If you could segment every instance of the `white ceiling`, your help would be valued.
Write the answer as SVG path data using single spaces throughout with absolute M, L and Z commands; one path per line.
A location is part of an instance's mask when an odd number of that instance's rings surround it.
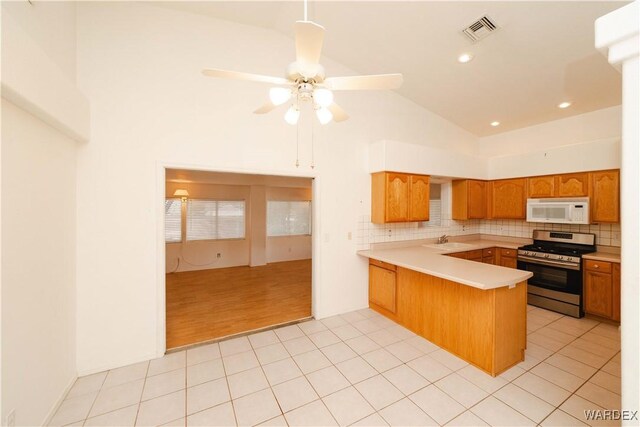
M 386 2 L 343 1 L 318 1 L 309 4 L 309 18 L 326 28 L 323 54 L 363 74 L 398 72 L 404 73 L 404 83 L 399 93 L 478 136 L 485 136 L 621 104 L 621 76 L 594 47 L 594 20 L 626 3 L 620 2 L 566 1 L 523 2 L 519 1 L 489 2 L 398 1 Z M 222 19 L 273 29 L 291 37 L 293 21 L 302 19 L 302 2 L 236 2 L 186 2 L 164 3 L 163 6 L 216 17 Z M 460 31 L 486 13 L 501 29 L 473 45 Z M 457 63 L 457 56 L 464 52 L 474 53 L 474 60 L 466 64 Z M 556 105 L 566 99 L 574 103 L 570 108 L 562 110 Z M 499 127 L 490 127 L 492 120 L 502 122 Z

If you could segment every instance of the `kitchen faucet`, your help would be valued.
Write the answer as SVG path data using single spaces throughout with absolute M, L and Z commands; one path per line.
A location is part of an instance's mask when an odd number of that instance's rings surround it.
M 448 238 L 451 237 L 445 234 L 438 238 L 437 244 L 443 244 L 448 242 Z

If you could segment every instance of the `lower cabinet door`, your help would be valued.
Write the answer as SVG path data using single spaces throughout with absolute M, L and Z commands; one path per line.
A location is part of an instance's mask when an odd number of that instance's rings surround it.
M 517 258 L 509 257 L 501 257 L 500 260 L 500 265 L 504 267 L 515 268 L 513 269 L 517 268 Z
M 613 296 L 612 275 L 607 273 L 594 272 L 586 270 L 584 278 L 584 303 L 586 312 L 592 314 L 608 318 L 613 318 Z
M 396 273 L 392 271 L 372 265 L 369 265 L 369 298 L 370 302 L 393 313 L 396 313 Z

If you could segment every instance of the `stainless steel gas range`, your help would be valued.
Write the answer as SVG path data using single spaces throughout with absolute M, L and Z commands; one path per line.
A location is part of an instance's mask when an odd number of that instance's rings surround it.
M 533 276 L 528 281 L 528 300 L 529 304 L 579 318 L 584 315 L 582 299 L 583 287 L 582 262 L 582 255 L 596 250 L 594 234 L 535 230 L 533 234 L 534 244 L 523 246 L 518 249 L 518 269 L 532 272 Z

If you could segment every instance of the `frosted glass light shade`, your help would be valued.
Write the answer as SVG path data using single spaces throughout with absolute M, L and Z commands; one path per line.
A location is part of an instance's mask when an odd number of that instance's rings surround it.
M 280 105 L 288 101 L 291 97 L 291 90 L 286 88 L 276 87 L 275 88 L 271 88 L 269 92 L 269 96 L 271 101 L 274 105 Z
M 177 189 L 174 193 L 173 195 L 176 197 L 188 197 L 189 195 L 188 191 L 185 189 Z
M 327 107 L 333 103 L 333 98 L 334 98 L 333 94 L 329 89 L 319 88 L 314 90 L 313 96 L 316 103 L 317 104 L 322 107 Z
M 295 106 L 291 106 L 287 111 L 285 114 L 284 118 L 287 123 L 291 125 L 295 125 L 299 119 L 300 113 L 299 109 Z
M 322 125 L 329 123 L 332 120 L 333 116 L 331 112 L 327 109 L 327 108 L 323 107 L 316 110 L 316 114 L 318 119 Z

